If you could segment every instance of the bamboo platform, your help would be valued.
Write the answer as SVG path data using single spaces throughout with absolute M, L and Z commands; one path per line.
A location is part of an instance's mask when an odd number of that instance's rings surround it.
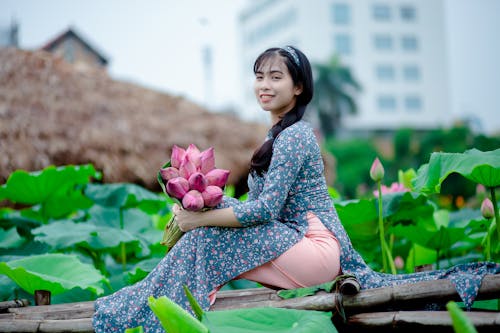
M 273 307 L 329 311 L 336 313 L 342 307 L 346 315 L 346 323 L 336 314 L 333 319 L 339 332 L 421 332 L 424 328 L 426 333 L 437 332 L 453 332 L 448 312 L 438 307 L 451 300 L 460 301 L 459 297 L 454 288 L 448 280 L 438 280 L 428 281 L 391 287 L 362 290 L 355 294 L 320 292 L 312 296 L 292 299 L 281 299 L 275 290 L 263 288 L 227 291 L 219 292 L 217 300 L 210 311 L 241 308 L 262 307 Z M 12 301 L 0 303 L 0 332 L 93 332 L 91 320 L 93 312 L 93 302 L 85 302 L 38 306 L 27 306 L 27 302 Z M 472 311 L 466 313 L 479 332 L 500 332 L 500 312 Z M 485 276 L 478 295 L 477 300 L 500 298 L 500 274 Z M 425 310 L 431 303 L 436 311 Z

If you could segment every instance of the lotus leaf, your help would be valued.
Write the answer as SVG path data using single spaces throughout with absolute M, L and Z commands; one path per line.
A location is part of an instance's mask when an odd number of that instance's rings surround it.
M 428 164 L 422 165 L 418 170 L 417 175 L 413 182 L 415 190 L 425 193 L 439 193 L 443 182 L 450 174 L 457 173 L 470 180 L 488 187 L 495 187 L 500 186 L 500 149 L 483 152 L 476 149 L 472 149 L 461 153 L 454 153 L 434 152 L 431 156 Z
M 56 254 L 43 254 L 6 262 L 0 262 L 0 273 L 4 274 L 14 281 L 20 287 L 29 293 L 33 295 L 35 290 L 49 290 L 54 295 L 62 293 L 76 287 L 89 290 L 100 296 L 104 291 L 101 284 L 107 280 L 93 266 L 80 262 L 76 255 Z

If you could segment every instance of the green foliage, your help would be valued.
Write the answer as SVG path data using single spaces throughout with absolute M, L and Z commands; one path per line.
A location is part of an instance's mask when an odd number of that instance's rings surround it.
M 49 290 L 54 295 L 62 293 L 73 288 L 79 287 L 83 289 L 88 289 L 98 295 L 104 293 L 103 285 L 106 281 L 104 277 L 91 265 L 81 263 L 76 256 L 61 254 L 45 254 L 4 262 L 0 262 L 0 273 L 4 274 L 17 283 L 17 285 L 29 293 L 33 295 L 35 290 Z
M 477 331 L 470 320 L 462 310 L 458 306 L 454 301 L 451 301 L 446 304 L 446 307 L 452 320 L 452 324 L 455 332 L 458 333 L 477 333 Z
M 361 90 L 361 87 L 354 77 L 349 67 L 342 65 L 337 57 L 332 57 L 329 63 L 325 64 L 316 63 L 312 66 L 315 73 L 315 83 L 314 81 L 315 91 L 311 105 L 317 110 L 322 132 L 325 137 L 331 137 L 335 135 L 337 130 L 341 124 L 341 118 L 346 114 L 352 114 L 357 112 L 357 105 L 355 99 L 355 94 Z
M 413 184 L 416 190 L 425 193 L 439 193 L 440 191 L 442 182 L 452 173 L 458 173 L 470 180 L 488 187 L 496 187 L 500 186 L 500 148 L 493 151 L 482 152 L 476 149 L 468 150 L 461 154 L 457 153 L 433 153 L 428 164 L 422 165 L 419 169 Z
M 361 184 L 370 184 L 371 180 L 368 172 L 373 161 L 378 154 L 372 142 L 368 140 L 355 139 L 342 141 L 336 140 L 331 140 L 327 141 L 326 146 L 327 150 L 333 154 L 338 162 L 336 182 L 335 186 L 344 197 L 348 198 L 354 198 L 358 196 L 358 186 Z

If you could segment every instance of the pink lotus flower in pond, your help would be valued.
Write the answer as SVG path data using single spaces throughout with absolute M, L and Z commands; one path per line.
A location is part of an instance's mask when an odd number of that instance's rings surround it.
M 190 190 L 190 191 L 186 193 L 182 199 L 182 205 L 186 210 L 193 211 L 197 211 L 201 210 L 204 206 L 204 201 L 202 196 L 200 192 L 196 190 Z
M 403 269 L 404 267 L 404 261 L 402 257 L 400 256 L 396 256 L 394 259 L 394 264 L 397 269 Z
M 160 169 L 161 176 L 164 181 L 164 182 L 168 182 L 170 179 L 174 178 L 179 177 L 179 171 L 177 168 L 173 167 L 166 167 L 168 168 L 164 168 Z
M 382 194 L 394 193 L 401 192 L 406 192 L 410 190 L 404 186 L 404 185 L 400 183 L 395 182 L 393 183 L 392 183 L 390 187 L 384 186 L 386 185 L 381 185 L 381 190 Z M 378 196 L 378 190 L 374 190 L 373 193 L 377 198 Z
M 176 145 L 175 144 L 172 148 L 172 152 L 170 161 L 172 167 L 179 169 L 180 166 L 186 154 L 186 150 Z
M 166 189 L 167 193 L 172 196 L 178 199 L 182 199 L 184 196 L 189 190 L 189 185 L 188 181 L 184 178 L 180 177 L 176 177 L 176 178 L 171 179 L 167 182 Z
M 189 179 L 190 176 L 197 171 L 197 169 L 195 165 L 189 158 L 187 154 L 186 154 L 184 159 L 181 163 L 180 167 L 179 168 L 179 175 L 185 179 Z
M 215 169 L 215 164 L 214 149 L 215 148 L 211 147 L 200 153 L 200 163 L 201 163 L 200 167 L 200 171 L 204 174 L 205 174 L 214 169 Z
M 206 207 L 214 207 L 220 203 L 222 201 L 223 197 L 223 192 L 221 188 L 217 186 L 210 185 L 206 187 L 205 191 L 201 193 Z
M 373 180 L 377 182 L 383 179 L 385 172 L 383 166 L 378 158 L 379 157 L 377 157 L 372 164 L 371 168 L 370 169 L 370 176 L 372 179 Z
M 225 186 L 226 183 L 228 179 L 230 171 L 229 170 L 221 169 L 214 169 L 210 171 L 205 175 L 209 183 L 207 184 L 221 187 Z
M 195 166 L 196 170 L 199 170 L 201 164 L 201 160 L 200 151 L 194 144 L 190 144 L 186 150 L 186 156 L 189 161 Z
M 200 192 L 203 192 L 206 188 L 208 184 L 208 181 L 205 176 L 200 172 L 195 172 L 190 176 L 188 180 L 190 189 L 196 190 Z
M 481 206 L 481 210 L 482 216 L 486 219 L 490 219 L 494 217 L 494 209 L 492 201 L 488 198 L 485 198 L 482 203 Z

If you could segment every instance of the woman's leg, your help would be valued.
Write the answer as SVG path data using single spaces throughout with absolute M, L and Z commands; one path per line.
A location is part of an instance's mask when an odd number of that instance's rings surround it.
M 310 286 L 330 281 L 340 274 L 340 247 L 338 242 L 334 235 L 328 230 L 314 214 L 308 213 L 308 220 L 309 226 L 305 237 L 292 247 L 280 256 L 258 267 L 244 273 L 237 277 L 260 283 L 271 288 L 292 289 Z M 211 292 L 209 296 L 211 305 L 215 302 L 217 288 Z

